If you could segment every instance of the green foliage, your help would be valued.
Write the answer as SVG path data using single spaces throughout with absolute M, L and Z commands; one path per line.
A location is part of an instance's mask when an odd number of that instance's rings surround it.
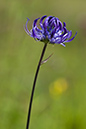
M 31 29 L 32 20 L 45 14 L 50 15 L 54 15 L 62 21 L 66 21 L 68 30 L 73 30 L 74 34 L 78 31 L 76 38 L 71 42 L 66 45 L 66 48 L 58 45 L 48 45 L 48 47 L 44 58 L 46 59 L 51 53 L 54 53 L 52 57 L 48 61 L 48 62 L 42 65 L 40 71 L 38 78 L 35 92 L 31 117 L 30 129 L 85 129 L 86 125 L 86 55 L 86 49 L 85 51 L 86 45 L 86 15 L 83 13 L 86 12 L 86 1 L 74 0 L 71 1 L 67 0 L 63 1 L 59 0 L 55 0 L 50 2 L 50 0 L 45 0 L 41 1 L 37 0 L 30 0 L 26 1 L 22 0 L 15 1 L 9 0 L 1 0 L 0 5 L 0 65 L 0 129 L 25 129 L 27 116 L 28 107 L 32 85 L 34 75 L 39 58 L 43 47 L 43 43 L 35 41 L 25 33 L 23 26 L 26 22 L 28 16 L 31 20 L 29 26 Z M 51 83 L 53 89 L 53 83 L 60 78 L 64 78 L 67 83 L 67 88 L 64 92 L 60 92 L 60 94 L 58 89 L 57 91 L 58 93 L 50 92 Z M 56 84 L 58 88 L 60 82 Z M 62 82 L 63 87 L 64 87 Z

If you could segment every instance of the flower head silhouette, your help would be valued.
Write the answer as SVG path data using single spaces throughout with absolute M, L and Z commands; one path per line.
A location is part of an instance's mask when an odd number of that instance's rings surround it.
M 65 46 L 65 43 L 72 41 L 75 37 L 77 33 L 71 38 L 72 34 L 72 31 L 67 30 L 66 25 L 66 24 L 64 21 L 62 25 L 62 22 L 56 17 L 52 16 L 48 16 L 48 18 L 45 14 L 43 17 L 35 19 L 33 23 L 33 26 L 31 30 L 29 31 L 27 27 L 27 26 L 29 19 L 28 17 L 27 20 L 25 28 L 26 33 L 35 39 L 39 41 L 41 41 L 45 43 L 49 43 L 48 42 L 51 44 L 60 44 L 64 46 Z M 37 23 L 40 18 L 39 25 L 37 25 Z

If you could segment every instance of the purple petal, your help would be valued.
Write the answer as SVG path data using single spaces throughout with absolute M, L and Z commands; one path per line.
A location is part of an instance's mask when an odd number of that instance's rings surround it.
M 66 33 L 62 38 L 62 44 L 68 37 L 68 33 Z
M 63 27 L 66 27 L 66 23 L 64 21 L 63 23 Z
M 68 31 L 64 26 L 63 31 L 64 29 L 64 34 L 68 33 Z
M 47 29 L 49 22 L 48 21 L 53 17 L 51 16 L 50 16 L 46 18 L 43 25 L 45 29 Z
M 54 18 L 52 18 L 52 22 L 48 25 L 52 28 L 53 28 L 57 26 L 57 20 Z
M 74 37 L 73 37 L 70 39 L 65 41 L 65 42 L 69 42 L 73 40 L 74 39 L 77 34 L 77 31 L 74 36 Z
M 27 27 L 27 26 L 29 19 L 28 17 L 27 20 L 27 21 L 24 29 L 29 36 L 30 34 L 30 33 Z
M 65 35 L 65 34 L 69 32 L 68 31 L 64 26 L 63 30 L 63 34 L 59 36 L 61 36 L 61 37 Z
M 60 43 L 61 45 L 65 47 L 65 44 L 64 43 Z
M 40 40 L 44 39 L 44 35 L 39 31 L 42 31 L 35 26 L 32 30 L 32 35 L 31 36 L 35 39 Z
M 72 35 L 72 31 L 71 30 L 68 34 L 68 38 L 67 36 L 68 40 Z
M 60 44 L 61 42 L 61 37 L 58 36 L 56 39 L 52 38 L 52 42 L 56 44 Z
M 47 17 L 45 14 L 40 20 L 40 25 L 43 30 L 43 23 L 42 23 L 45 17 Z
M 32 30 L 32 35 L 30 35 L 34 38 L 36 38 L 36 31 L 34 27 Z
M 52 23 L 55 19 L 55 17 L 51 17 L 49 20 L 49 24 L 53 24 Z
M 59 20 L 60 19 L 56 18 L 57 22 L 57 26 L 59 26 Z
M 51 39 L 53 37 L 56 32 L 58 28 L 58 26 L 57 26 L 52 30 L 51 35 Z
M 60 20 L 59 23 L 60 30 L 62 30 L 63 26 Z
M 48 27 L 49 31 L 49 32 L 53 30 L 57 25 L 57 19 L 55 17 L 51 17 L 48 21 L 49 25 L 48 23 L 49 29 Z
M 35 26 L 36 30 L 38 33 L 42 33 L 44 31 L 40 30 L 37 26 Z
M 36 18 L 38 19 L 35 19 L 33 23 L 33 27 L 35 27 L 38 20 L 39 19 L 41 18 Z

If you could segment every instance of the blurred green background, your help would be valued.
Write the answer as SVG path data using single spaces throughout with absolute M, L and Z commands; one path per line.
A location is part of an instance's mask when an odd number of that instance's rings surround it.
M 44 15 L 53 15 L 59 18 L 62 22 L 65 21 L 68 29 L 73 31 L 73 35 L 78 32 L 76 38 L 70 43 L 66 44 L 66 49 L 62 46 L 58 45 L 48 45 L 44 58 L 47 58 L 51 53 L 55 53 L 53 55 L 46 64 L 42 65 L 40 71 L 37 82 L 36 87 L 34 98 L 30 124 L 30 129 L 86 129 L 86 0 L 63 0 L 65 1 L 57 0 L 52 1 L 48 0 L 1 0 L 0 3 L 0 129 L 25 129 L 29 102 L 34 76 L 43 46 L 43 43 L 34 41 L 34 39 L 28 36 L 25 32 L 23 27 L 26 23 L 27 17 L 31 19 L 28 25 L 28 28 L 31 29 L 33 20 Z

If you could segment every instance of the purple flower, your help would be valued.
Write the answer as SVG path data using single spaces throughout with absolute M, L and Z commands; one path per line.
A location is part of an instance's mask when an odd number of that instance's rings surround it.
M 25 28 L 26 33 L 35 39 L 39 41 L 43 41 L 41 42 L 47 43 L 49 42 L 51 44 L 60 44 L 64 46 L 65 46 L 65 43 L 72 41 L 75 37 L 77 33 L 71 38 L 72 34 L 72 31 L 68 31 L 66 27 L 66 23 L 64 21 L 62 25 L 62 22 L 56 17 L 52 16 L 48 16 L 48 18 L 46 15 L 40 18 L 38 18 L 34 20 L 32 29 L 29 31 L 27 27 L 27 25 L 29 20 L 27 17 L 27 20 Z M 37 25 L 38 19 L 39 21 L 39 25 Z

